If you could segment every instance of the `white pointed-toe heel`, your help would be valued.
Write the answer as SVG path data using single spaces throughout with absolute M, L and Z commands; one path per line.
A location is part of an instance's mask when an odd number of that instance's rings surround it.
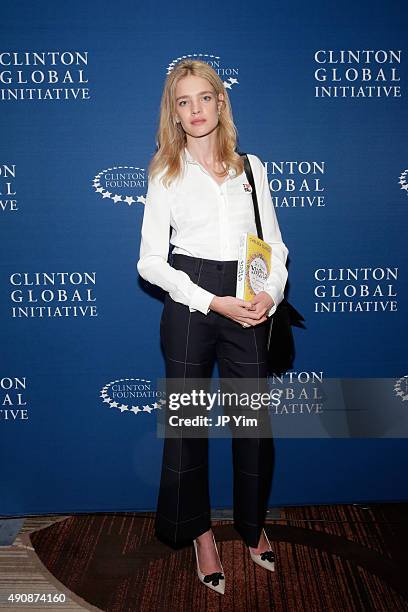
M 275 571 L 275 555 L 272 549 L 269 541 L 266 534 L 265 530 L 262 530 L 268 543 L 269 548 L 270 549 L 260 554 L 254 554 L 248 546 L 250 554 L 252 560 L 260 566 L 270 571 Z
M 221 572 L 215 572 L 210 574 L 204 575 L 201 571 L 199 567 L 197 548 L 196 540 L 194 539 L 193 541 L 195 552 L 197 567 L 197 573 L 200 580 L 204 585 L 212 589 L 221 594 L 224 594 L 225 588 L 225 582 L 224 571 L 221 562 L 220 563 L 222 570 Z M 216 551 L 218 556 L 218 551 L 213 534 L 213 539 Z

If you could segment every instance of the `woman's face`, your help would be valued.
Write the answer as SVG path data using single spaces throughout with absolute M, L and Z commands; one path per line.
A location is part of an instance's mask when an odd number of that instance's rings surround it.
M 201 137 L 211 132 L 218 124 L 219 117 L 218 112 L 221 107 L 223 98 L 223 94 L 219 94 L 218 99 L 214 90 L 210 83 L 204 78 L 192 75 L 189 75 L 178 80 L 176 88 L 176 99 L 175 103 L 176 111 L 176 116 L 180 121 L 185 132 L 191 136 L 196 137 Z

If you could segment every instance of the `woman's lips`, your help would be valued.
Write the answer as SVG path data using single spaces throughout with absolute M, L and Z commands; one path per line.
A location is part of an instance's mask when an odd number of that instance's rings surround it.
M 195 125 L 196 124 L 204 123 L 207 120 L 202 119 L 200 120 L 195 120 L 191 122 L 191 123 Z

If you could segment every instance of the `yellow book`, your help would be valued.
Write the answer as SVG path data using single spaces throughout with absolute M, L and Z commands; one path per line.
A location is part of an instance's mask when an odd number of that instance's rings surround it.
M 264 283 L 269 276 L 271 270 L 272 258 L 272 249 L 270 245 L 252 233 L 246 232 L 241 235 L 239 244 L 238 263 L 236 293 L 236 297 L 249 301 L 258 293 L 263 290 Z

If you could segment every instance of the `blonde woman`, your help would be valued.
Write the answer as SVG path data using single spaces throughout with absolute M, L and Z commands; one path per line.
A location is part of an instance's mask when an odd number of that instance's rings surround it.
M 162 95 L 156 152 L 149 165 L 149 182 L 141 234 L 140 257 L 136 268 L 143 278 L 166 291 L 160 327 L 165 359 L 166 379 L 209 379 L 216 359 L 221 378 L 267 380 L 266 354 L 269 316 L 273 314 L 282 299 L 287 278 L 286 262 L 288 250 L 283 242 L 271 198 L 264 166 L 256 155 L 248 154 L 255 181 L 264 238 L 273 248 L 273 269 L 262 290 L 249 302 L 235 297 L 239 237 L 244 231 L 257 234 L 252 199 L 241 156 L 236 151 L 237 135 L 228 94 L 215 70 L 204 61 L 182 60 L 167 74 Z M 208 437 L 189 437 L 182 434 L 165 437 L 155 528 L 156 536 L 174 548 L 194 544 L 198 577 L 202 583 L 220 593 L 224 593 L 225 577 L 211 527 L 208 476 Z M 265 519 L 274 463 L 273 439 L 264 435 L 256 438 L 232 437 L 233 473 L 234 526 L 248 547 L 252 559 L 266 569 L 274 570 L 274 556 L 263 528 Z M 170 244 L 174 249 L 168 260 Z

